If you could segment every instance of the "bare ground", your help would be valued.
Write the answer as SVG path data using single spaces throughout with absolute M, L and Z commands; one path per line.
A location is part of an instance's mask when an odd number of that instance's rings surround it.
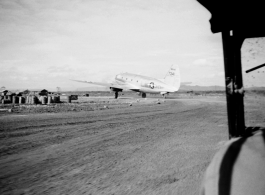
M 22 111 L 10 113 L 0 114 L 0 194 L 97 194 L 198 194 L 204 172 L 214 154 L 228 138 L 225 98 L 217 98 L 183 99 L 161 101 L 158 105 L 156 99 L 149 99 L 139 102 L 135 99 L 108 100 L 108 108 L 104 108 L 106 102 L 96 104 L 84 101 L 76 104 L 92 109 L 77 109 L 67 112 L 59 111 L 50 113 L 44 112 L 39 113 Z M 264 113 L 257 113 L 257 104 L 249 99 L 249 112 L 246 117 L 251 121 L 252 113 L 264 119 Z

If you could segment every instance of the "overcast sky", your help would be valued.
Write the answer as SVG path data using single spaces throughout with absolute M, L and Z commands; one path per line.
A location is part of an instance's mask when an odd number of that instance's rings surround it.
M 20 0 L 0 0 L 0 86 L 17 89 L 35 88 L 39 89 L 44 88 L 54 90 L 59 86 L 63 90 L 87 87 L 87 84 L 73 82 L 68 79 L 75 79 L 91 81 L 109 81 L 117 74 L 123 72 L 130 72 L 162 79 L 172 64 L 178 64 L 181 72 L 181 81 L 186 82 L 191 82 L 195 85 L 224 85 L 224 73 L 221 34 L 211 34 L 209 21 L 211 14 L 195 0 L 85 0 Z M 260 39 L 258 49 L 252 49 L 254 41 L 247 41 L 242 50 L 248 52 L 243 57 L 244 70 L 265 62 L 264 47 L 265 40 Z M 259 73 L 255 72 L 245 78 L 257 85 L 264 85 L 264 67 Z

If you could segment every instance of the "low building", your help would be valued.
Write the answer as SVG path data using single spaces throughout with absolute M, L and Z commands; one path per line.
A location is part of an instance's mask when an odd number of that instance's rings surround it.
M 48 94 L 48 90 L 44 89 L 40 90 L 36 89 L 32 90 L 30 90 L 29 95 L 32 95 L 39 96 L 37 95 L 42 96 L 47 96 Z
M 1 96 L 5 96 L 8 92 L 8 90 L 4 90 L 6 89 L 2 90 L 1 89 L 0 94 Z

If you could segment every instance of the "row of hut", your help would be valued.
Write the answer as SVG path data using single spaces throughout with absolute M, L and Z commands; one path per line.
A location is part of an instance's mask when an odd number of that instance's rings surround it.
M 0 102 L 3 104 L 11 104 L 9 103 L 16 104 L 47 104 L 56 103 L 60 103 L 60 96 L 20 96 L 12 95 L 8 95 L 6 96 L 0 96 Z
M 43 89 L 43 90 L 30 91 L 28 90 L 20 92 L 13 92 L 6 90 L 2 91 L 0 95 L 0 103 L 5 104 L 43 104 L 60 103 L 60 94 L 49 92 L 47 90 Z M 66 102 L 71 103 L 71 96 L 67 96 Z

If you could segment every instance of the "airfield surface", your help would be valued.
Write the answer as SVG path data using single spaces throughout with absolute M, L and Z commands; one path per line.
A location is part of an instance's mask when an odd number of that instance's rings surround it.
M 228 135 L 225 97 L 201 97 L 199 98 L 184 98 L 160 100 L 153 98 L 142 99 L 130 98 L 122 98 L 117 100 L 110 98 L 84 98 L 79 101 L 68 105 L 72 108 L 68 110 L 29 112 L 22 109 L 18 112 L 0 113 L 0 194 L 91 194 L 95 195 L 108 194 L 122 195 L 127 194 L 198 194 L 205 170 L 215 153 L 228 139 Z M 246 118 L 254 124 L 258 123 L 255 118 L 260 117 L 260 121 L 264 122 L 265 111 L 260 109 L 254 98 L 246 98 L 247 104 Z

